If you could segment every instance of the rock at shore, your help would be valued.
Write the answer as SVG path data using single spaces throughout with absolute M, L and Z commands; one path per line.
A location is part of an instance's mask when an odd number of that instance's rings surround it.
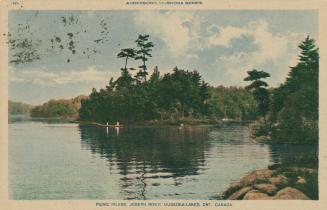
M 289 180 L 288 182 L 288 178 L 283 175 L 279 175 L 277 176 L 271 177 L 269 180 L 271 184 L 279 186 L 277 185 L 284 185 L 288 184 Z
M 233 200 L 234 196 L 231 199 L 232 194 L 238 191 L 244 187 L 249 186 L 252 188 L 252 184 L 253 185 L 258 181 L 267 181 L 271 176 L 272 178 L 273 171 L 269 169 L 262 169 L 251 172 L 244 177 L 238 181 L 234 182 L 230 187 L 223 192 L 223 197 L 225 197 L 228 199 Z
M 232 200 L 268 200 L 283 200 L 287 199 L 292 200 L 299 200 L 318 199 L 318 170 L 309 168 L 281 167 L 282 168 L 270 169 L 262 169 L 250 172 L 242 178 L 234 183 L 222 193 L 220 197 L 223 199 Z
M 271 200 L 272 198 L 268 196 L 268 195 L 257 190 L 253 190 L 249 191 L 244 197 L 243 200 Z
M 277 193 L 274 197 L 275 200 L 309 200 L 311 199 L 302 192 L 294 188 L 290 187 L 287 187 L 283 189 L 277 192 Z
M 227 200 L 241 200 L 247 192 L 253 189 L 252 187 L 245 187 L 240 190 L 235 192 L 227 198 L 229 199 Z
M 252 172 L 246 176 L 242 179 L 241 180 L 241 184 L 244 185 L 251 185 L 255 183 L 257 181 L 263 181 L 267 180 L 272 176 L 273 172 L 272 170 L 268 169 L 261 169 Z
M 272 194 L 276 193 L 278 189 L 277 188 L 275 185 L 271 184 L 257 184 L 253 187 L 256 189 L 260 191 L 268 194 Z
M 252 172 L 248 174 L 244 177 L 238 181 L 232 184 L 233 187 L 240 187 L 248 185 L 253 185 L 255 182 L 260 180 L 261 181 L 266 180 L 272 176 L 272 171 L 268 169 L 260 169 L 262 170 L 257 170 Z

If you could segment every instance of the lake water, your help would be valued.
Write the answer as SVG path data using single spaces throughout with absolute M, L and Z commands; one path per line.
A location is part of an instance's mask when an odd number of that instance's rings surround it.
M 282 147 L 274 148 L 268 145 L 253 143 L 248 136 L 248 126 L 243 124 L 232 124 L 221 127 L 205 126 L 196 126 L 179 129 L 173 126 L 124 128 L 116 129 L 82 125 L 70 123 L 55 123 L 31 121 L 17 121 L 9 123 L 9 193 L 11 199 L 151 199 L 209 199 L 221 192 L 232 182 L 252 170 L 266 167 L 272 163 L 280 161 L 281 154 L 290 154 L 291 149 Z

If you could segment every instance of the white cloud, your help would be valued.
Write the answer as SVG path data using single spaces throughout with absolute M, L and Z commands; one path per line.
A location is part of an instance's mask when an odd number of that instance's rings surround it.
M 238 27 L 230 25 L 224 26 L 220 26 L 213 20 L 209 20 L 193 12 L 177 12 L 171 11 L 163 13 L 156 11 L 143 11 L 136 14 L 134 18 L 135 22 L 147 32 L 163 40 L 168 48 L 170 54 L 180 63 L 185 63 L 192 62 L 201 58 L 200 54 L 193 53 L 197 51 L 202 54 L 207 49 L 215 47 L 234 48 L 231 44 L 233 39 L 239 39 L 243 37 L 251 37 L 251 44 L 257 48 L 253 51 L 241 51 L 237 49 L 232 49 L 233 54 L 227 55 L 223 52 L 217 55 L 217 59 L 211 63 L 206 63 L 207 66 L 212 65 L 216 67 L 217 77 L 222 73 L 233 78 L 228 81 L 241 81 L 246 76 L 246 72 L 254 68 L 269 71 L 272 76 L 270 80 L 275 84 L 283 82 L 289 70 L 289 67 L 296 64 L 299 51 L 297 45 L 305 38 L 306 34 L 290 32 L 278 33 L 272 33 L 269 27 L 269 21 L 262 19 L 250 22 Z M 200 59 L 198 62 L 204 65 Z M 203 28 L 207 35 L 202 32 Z M 203 25 L 208 25 L 205 29 Z
M 210 32 L 214 28 L 216 28 L 218 31 L 214 33 L 211 32 L 212 35 L 209 37 L 207 42 L 208 46 L 209 47 L 214 46 L 218 46 L 230 47 L 230 41 L 234 38 L 239 38 L 243 35 L 248 35 L 248 33 L 246 29 L 244 28 L 240 28 L 229 26 L 224 27 L 220 27 L 214 24 L 212 25 L 210 25 L 207 30 Z
M 290 42 L 298 41 L 299 37 L 303 38 L 303 34 L 288 33 L 286 34 L 274 34 L 269 31 L 268 24 L 267 20 L 258 20 L 260 21 L 249 22 L 246 26 L 240 27 L 227 26 L 225 27 L 219 27 L 219 32 L 213 35 L 208 38 L 208 47 L 213 46 L 223 46 L 228 48 L 231 47 L 231 39 L 241 38 L 243 36 L 253 37 L 254 43 L 260 48 L 259 52 L 256 56 L 257 62 L 262 62 L 270 59 L 275 60 L 282 56 L 289 51 L 288 47 Z M 216 25 L 212 25 L 207 28 L 211 28 Z M 297 44 L 293 45 L 296 47 Z
M 70 84 L 74 83 L 95 82 L 101 82 L 99 83 L 107 82 L 111 76 L 116 76 L 112 72 L 108 71 L 100 71 L 95 69 L 94 67 L 90 66 L 88 69 L 80 71 L 70 70 L 72 71 L 58 72 L 52 72 L 42 69 L 38 70 L 34 69 L 18 71 L 10 68 L 9 71 L 10 81 L 21 82 L 26 82 L 38 85 L 48 85 L 53 86 L 51 85 Z
M 264 20 L 254 22 L 250 22 L 246 26 L 237 28 L 229 26 L 219 28 L 219 33 L 211 35 L 208 41 L 208 46 L 223 46 L 229 48 L 231 47 L 231 40 L 237 38 L 244 36 L 248 36 L 253 38 L 253 44 L 258 45 L 258 50 L 247 52 L 236 52 L 231 55 L 218 57 L 217 62 L 225 73 L 239 80 L 246 76 L 246 72 L 254 68 L 258 69 L 266 67 L 265 71 L 270 71 L 272 77 L 271 80 L 275 85 L 284 81 L 290 66 L 294 66 L 297 61 L 297 56 L 299 52 L 297 45 L 305 38 L 306 34 L 294 33 L 274 34 L 270 32 L 268 23 Z M 269 63 L 273 65 L 273 67 L 269 67 Z
M 189 49 L 190 42 L 198 38 L 198 33 L 202 18 L 198 16 L 191 12 L 178 12 L 170 11 L 165 13 L 161 13 L 156 11 L 143 11 L 136 14 L 134 19 L 137 24 L 145 29 L 149 34 L 157 36 L 163 40 L 167 46 L 170 52 L 175 56 L 180 56 Z

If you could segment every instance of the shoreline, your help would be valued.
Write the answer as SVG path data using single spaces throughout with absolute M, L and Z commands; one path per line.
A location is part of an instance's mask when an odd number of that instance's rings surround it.
M 143 121 L 127 122 L 123 122 L 119 121 L 121 126 L 163 126 L 167 125 L 174 126 L 181 126 L 213 125 L 221 125 L 237 123 L 241 123 L 248 124 L 254 121 L 252 120 L 229 119 L 210 120 L 212 119 L 192 119 L 184 118 L 186 119 L 170 120 L 151 120 Z M 54 117 L 50 118 L 46 117 L 34 117 L 27 115 L 11 115 L 7 118 L 10 120 L 20 120 L 43 121 L 59 121 L 71 123 L 87 124 L 92 125 L 103 126 L 107 126 L 106 122 L 98 121 L 93 121 L 81 120 L 77 118 L 71 117 Z M 111 126 L 115 126 L 117 122 L 108 122 L 109 127 Z
M 123 122 L 119 121 L 121 125 L 128 126 L 159 126 L 166 125 L 179 126 L 182 124 L 186 126 L 199 125 L 220 125 L 232 123 L 245 123 L 247 124 L 253 122 L 254 120 L 231 119 L 227 118 L 219 119 L 207 119 L 187 118 L 183 118 L 185 119 L 164 120 L 160 120 L 158 119 L 142 121 L 127 122 Z M 104 126 L 106 125 L 106 122 L 98 121 L 93 121 L 81 120 L 75 117 L 33 117 L 29 115 L 11 115 L 7 118 L 12 119 L 25 119 L 39 121 L 63 121 L 71 123 L 75 123 L 95 125 Z M 115 122 L 108 122 L 109 125 L 114 125 L 117 123 Z
M 219 121 L 215 122 L 203 121 L 192 121 L 191 123 L 188 121 L 173 121 L 175 122 L 169 121 L 142 121 L 130 123 L 121 123 L 120 121 L 120 126 L 123 127 L 140 127 L 145 126 L 149 127 L 172 126 L 184 127 L 197 126 L 216 126 L 218 127 L 230 124 L 234 124 L 235 123 L 240 124 L 244 123 L 247 124 L 251 122 L 252 121 L 232 120 L 230 121 Z M 77 123 L 85 125 L 92 125 L 101 127 L 105 127 L 107 126 L 105 123 L 89 121 L 71 120 L 68 122 L 73 123 Z M 108 127 L 115 127 L 115 124 L 111 124 L 109 123 Z

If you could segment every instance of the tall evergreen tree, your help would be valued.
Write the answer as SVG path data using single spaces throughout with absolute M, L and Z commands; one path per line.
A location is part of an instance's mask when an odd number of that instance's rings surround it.
M 155 82 L 159 81 L 160 77 L 160 73 L 158 69 L 158 66 L 155 66 L 152 74 L 150 78 L 150 81 Z
M 319 54 L 318 49 L 315 45 L 315 41 L 308 36 L 303 42 L 298 45 L 301 50 L 301 54 L 299 56 L 299 63 L 294 67 L 292 67 L 288 77 L 285 84 L 287 90 L 290 92 L 303 91 L 303 97 L 307 103 L 301 103 L 303 106 L 303 110 L 306 115 L 307 116 L 311 115 L 311 118 L 318 119 L 318 103 L 319 97 L 318 93 L 319 83 Z
M 127 69 L 128 59 L 131 58 L 135 58 L 136 54 L 136 53 L 135 49 L 131 48 L 125 48 L 127 49 L 122 49 L 121 52 L 120 51 L 117 55 L 118 58 L 125 58 L 125 64 L 124 69 Z M 130 68 L 130 70 L 134 70 L 134 68 Z
M 269 99 L 269 92 L 266 87 L 268 87 L 268 85 L 265 81 L 261 80 L 268 77 L 270 77 L 270 74 L 266 72 L 262 71 L 258 71 L 254 69 L 255 70 L 249 71 L 248 72 L 247 71 L 248 75 L 244 80 L 245 81 L 252 81 L 251 85 L 246 86 L 246 89 L 252 91 L 254 96 L 258 103 L 258 109 L 260 113 L 260 114 L 266 121 L 266 115 L 269 109 L 270 102 Z
M 142 35 L 140 34 L 135 42 L 137 43 L 137 46 L 138 48 L 136 52 L 137 56 L 136 54 L 135 60 L 141 60 L 143 65 L 139 66 L 140 69 L 136 76 L 136 77 L 141 79 L 144 81 L 146 81 L 146 77 L 148 74 L 147 70 L 146 61 L 148 61 L 148 58 L 153 56 L 149 53 L 151 52 L 154 45 L 152 42 L 148 41 L 149 37 L 149 35 Z
M 130 74 L 127 67 L 129 57 L 130 58 L 135 58 L 136 54 L 135 50 L 132 48 L 125 48 L 127 49 L 122 49 L 120 53 L 118 53 L 117 57 L 120 58 L 125 58 L 125 64 L 124 68 L 121 68 L 121 76 L 116 80 L 115 84 L 117 87 L 117 89 L 125 88 L 129 88 L 133 81 L 133 79 Z M 134 68 L 129 68 L 129 70 L 134 70 Z
M 319 93 L 319 53 L 314 40 L 308 36 L 304 41 L 299 44 L 301 51 L 298 64 L 291 69 L 285 83 L 274 91 L 273 102 L 273 110 L 271 119 L 275 121 L 278 126 L 272 131 L 273 138 L 277 141 L 300 142 L 318 142 L 318 115 Z

